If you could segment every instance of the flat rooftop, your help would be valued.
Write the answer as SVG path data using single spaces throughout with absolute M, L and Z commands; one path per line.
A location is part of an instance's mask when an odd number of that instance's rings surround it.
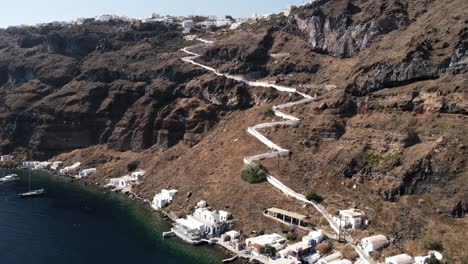
M 281 214 L 284 215 L 297 219 L 302 220 L 306 220 L 308 217 L 304 215 L 299 214 L 294 212 L 290 212 L 282 209 L 276 208 L 270 208 L 265 210 L 269 211 L 268 212 Z

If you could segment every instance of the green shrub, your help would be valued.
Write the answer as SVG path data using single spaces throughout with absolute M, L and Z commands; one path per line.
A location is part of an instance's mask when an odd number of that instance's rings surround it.
M 425 264 L 441 264 L 441 262 L 436 258 L 434 254 L 433 254 L 430 256 L 431 257 L 425 260 Z
M 305 195 L 307 199 L 307 200 L 312 201 L 319 203 L 323 201 L 323 198 L 319 195 L 313 190 L 308 190 L 310 191 L 307 191 Z
M 259 183 L 263 182 L 267 180 L 267 175 L 264 169 L 259 162 L 255 162 L 254 164 L 250 165 L 246 165 L 243 170 L 241 176 L 242 179 L 247 182 L 252 184 Z
M 441 241 L 435 239 L 429 238 L 428 238 L 424 240 L 422 245 L 424 250 L 432 250 L 441 251 L 443 250 L 443 246 Z
M 259 253 L 263 255 L 266 255 L 270 257 L 274 257 L 276 254 L 276 248 L 273 247 L 269 245 L 262 247 L 259 249 Z
M 270 107 L 266 108 L 263 111 L 264 118 L 265 117 L 274 117 L 275 115 L 275 114 L 272 108 Z
M 400 161 L 400 154 L 396 153 L 387 155 L 385 156 L 379 155 L 368 151 L 364 153 L 363 158 L 363 162 L 365 166 L 369 168 L 373 168 L 381 166 L 386 166 L 398 164 Z
M 127 168 L 128 172 L 132 172 L 136 170 L 138 168 L 139 162 L 137 161 L 133 161 L 127 164 Z
M 290 233 L 287 235 L 287 239 L 291 241 L 295 241 L 299 238 L 298 237 L 296 233 Z

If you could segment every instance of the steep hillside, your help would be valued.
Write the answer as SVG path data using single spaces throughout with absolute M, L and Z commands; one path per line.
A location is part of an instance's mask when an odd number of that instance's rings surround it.
M 355 232 L 355 238 L 381 233 L 388 236 L 393 244 L 380 256 L 403 252 L 419 255 L 425 253 L 421 245 L 430 239 L 441 240 L 449 264 L 467 261 L 468 199 L 467 145 L 468 73 L 468 2 L 461 0 L 440 1 L 372 0 L 322 0 L 293 10 L 290 16 L 278 15 L 243 26 L 238 30 L 207 35 L 215 44 L 198 46 L 191 49 L 203 55 L 196 60 L 226 73 L 244 75 L 246 78 L 295 87 L 304 93 L 318 96 L 314 102 L 284 110 L 302 120 L 298 125 L 261 130 L 273 142 L 293 152 L 289 158 L 270 159 L 263 162 L 267 170 L 288 186 L 301 193 L 312 189 L 325 198 L 323 204 L 331 212 L 353 206 L 363 209 L 372 221 L 368 230 Z M 319 225 L 320 219 L 316 211 L 286 197 L 267 183 L 249 184 L 240 179 L 244 157 L 268 151 L 267 147 L 246 132 L 247 126 L 278 119 L 264 114 L 271 106 L 300 99 L 268 88 L 252 88 L 242 83 L 226 79 L 179 59 L 187 55 L 178 48 L 199 43 L 182 41 L 177 29 L 160 25 L 103 24 L 91 23 L 65 28 L 44 28 L 10 29 L 0 32 L 0 150 L 5 151 L 20 151 L 20 147 L 28 148 L 34 157 L 61 159 L 68 163 L 80 161 L 99 170 L 91 179 L 105 184 L 111 178 L 126 173 L 128 164 L 135 163 L 147 172 L 146 178 L 136 191 L 148 198 L 163 187 L 174 187 L 180 191 L 170 210 L 180 214 L 187 212 L 200 199 L 206 199 L 212 206 L 233 212 L 237 228 L 247 233 L 254 230 L 283 231 L 280 225 L 262 216 L 262 209 L 274 206 L 307 214 Z

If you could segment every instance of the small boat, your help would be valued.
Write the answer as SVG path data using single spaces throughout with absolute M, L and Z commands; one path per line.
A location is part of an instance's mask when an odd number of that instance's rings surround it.
M 25 193 L 19 194 L 19 196 L 23 198 L 27 198 L 41 195 L 45 194 L 45 189 L 31 190 L 31 174 L 29 169 L 29 191 Z
M 4 182 L 2 183 L 16 181 L 20 179 L 17 174 L 11 174 L 9 175 L 8 175 L 2 178 L 0 178 L 0 182 Z
M 18 195 L 21 197 L 25 198 L 30 197 L 37 196 L 45 194 L 45 190 L 43 189 L 37 189 L 39 190 L 35 190 L 20 194 Z

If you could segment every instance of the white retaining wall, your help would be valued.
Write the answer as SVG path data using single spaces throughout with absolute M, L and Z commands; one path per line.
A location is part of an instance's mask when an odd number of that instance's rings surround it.
M 201 56 L 200 55 L 190 51 L 185 47 L 182 51 L 192 56 L 182 58 L 183 61 L 190 63 L 210 71 L 219 76 L 223 76 L 226 78 L 241 82 L 253 87 L 259 87 L 272 88 L 282 92 L 295 93 L 305 98 L 295 102 L 287 103 L 272 107 L 275 116 L 288 120 L 284 121 L 258 124 L 252 127 L 247 127 L 247 132 L 259 140 L 267 146 L 277 151 L 274 152 L 269 152 L 243 158 L 244 164 L 253 164 L 254 161 L 270 158 L 289 156 L 290 151 L 282 148 L 261 134 L 256 129 L 273 127 L 281 125 L 295 125 L 299 123 L 300 119 L 291 115 L 282 112 L 277 110 L 291 107 L 295 105 L 303 104 L 314 101 L 315 97 L 299 92 L 294 88 L 266 83 L 267 82 L 250 81 L 246 80 L 243 76 L 227 74 L 223 74 L 211 67 L 195 62 L 194 60 Z M 340 232 L 338 225 L 322 205 L 307 200 L 305 196 L 296 192 L 268 173 L 267 178 L 268 182 L 288 196 L 296 199 L 310 205 L 314 206 L 319 213 L 328 221 L 331 227 L 336 233 Z M 206 40 L 198 38 L 197 40 L 209 45 L 215 42 Z M 361 251 L 353 245 L 356 251 L 361 255 Z M 366 258 L 362 258 L 368 263 L 371 262 Z M 349 236 L 347 239 L 352 240 Z

